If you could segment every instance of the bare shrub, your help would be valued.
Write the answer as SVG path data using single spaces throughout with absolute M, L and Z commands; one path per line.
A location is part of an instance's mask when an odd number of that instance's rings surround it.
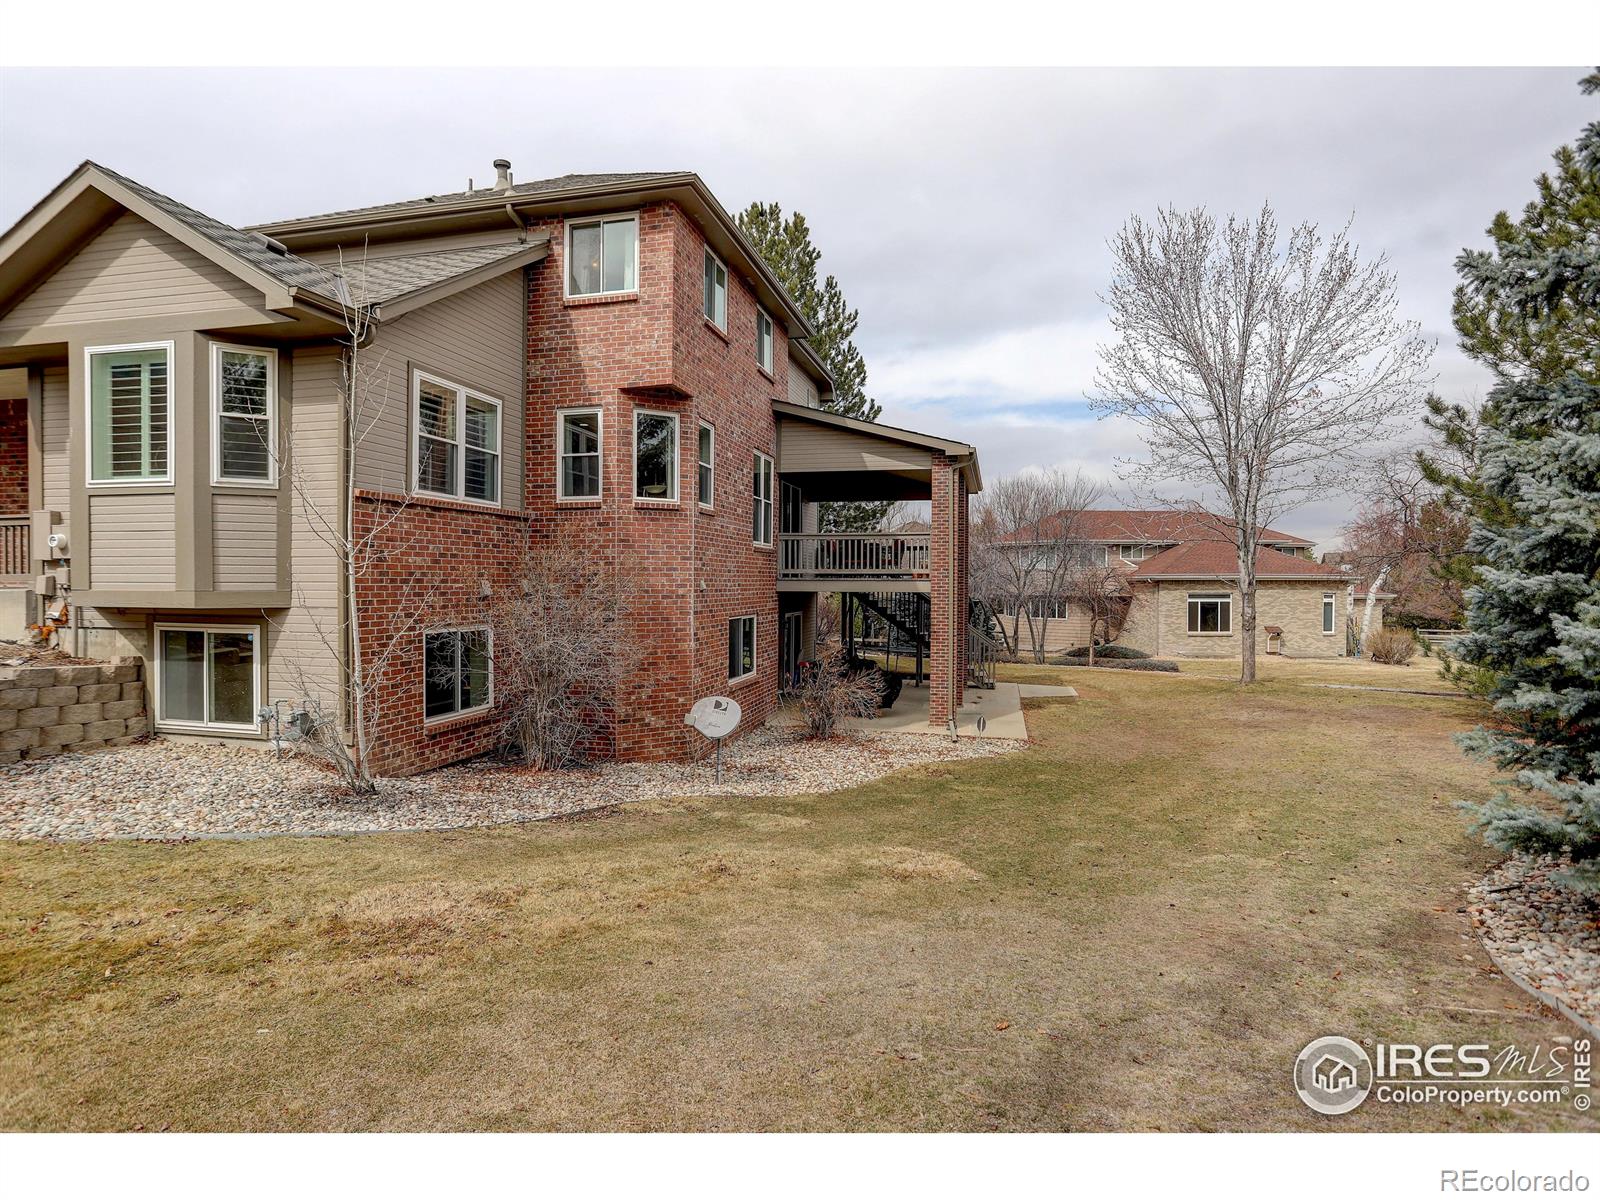
M 853 670 L 845 654 L 839 634 L 839 615 L 836 605 L 818 604 L 816 619 L 816 660 L 804 674 L 798 692 L 808 737 L 824 739 L 834 736 L 841 721 L 850 717 L 863 718 L 875 715 L 883 694 L 882 672 Z
M 638 667 L 643 648 L 627 615 L 637 592 L 637 580 L 628 568 L 596 554 L 579 534 L 566 530 L 526 547 L 514 573 L 515 583 L 487 601 L 493 644 L 496 706 L 500 744 L 511 757 L 541 769 L 557 769 L 582 763 L 594 743 L 614 725 L 621 685 Z
M 1416 639 L 1409 630 L 1385 628 L 1367 638 L 1366 645 L 1369 657 L 1375 662 L 1393 665 L 1404 665 L 1410 662 L 1416 650 Z

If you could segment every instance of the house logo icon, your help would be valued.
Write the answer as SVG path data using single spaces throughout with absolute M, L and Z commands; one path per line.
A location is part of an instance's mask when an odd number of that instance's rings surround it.
M 1327 1036 L 1312 1041 L 1300 1053 L 1295 1062 L 1293 1075 L 1296 1091 L 1304 1103 L 1315 1111 L 1327 1115 L 1339 1115 L 1353 1110 L 1365 1100 L 1372 1086 L 1373 1075 L 1372 1064 L 1365 1050 L 1355 1042 L 1342 1036 Z

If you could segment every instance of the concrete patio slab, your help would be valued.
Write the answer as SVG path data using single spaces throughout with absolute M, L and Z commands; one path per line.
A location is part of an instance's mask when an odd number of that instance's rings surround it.
M 1030 695 L 1076 696 L 1074 689 L 1000 682 L 992 690 L 968 688 L 957 716 L 957 735 L 961 737 L 982 737 L 1025 741 L 1028 735 L 1021 703 L 1024 685 L 1034 687 Z M 847 719 L 843 724 L 848 728 L 881 733 L 911 733 L 948 737 L 948 731 L 929 726 L 929 688 L 906 685 L 902 690 L 892 709 L 871 719 Z M 803 724 L 803 719 L 796 705 L 785 705 L 769 719 L 769 724 L 782 727 Z M 978 719 L 984 717 L 984 731 L 979 733 Z

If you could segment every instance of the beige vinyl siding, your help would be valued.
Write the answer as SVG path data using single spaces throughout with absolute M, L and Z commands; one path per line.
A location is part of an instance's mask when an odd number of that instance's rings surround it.
M 931 470 L 931 452 L 923 448 L 898 444 L 849 430 L 797 421 L 781 422 L 780 472 L 813 472 L 861 470 Z
M 788 402 L 815 408 L 820 407 L 820 400 L 815 382 L 793 358 L 788 361 L 787 398 Z
M 1000 614 L 997 619 L 1004 629 L 1006 636 L 1014 642 L 1020 654 L 1026 655 L 1034 653 L 1034 635 L 1042 629 L 1043 646 L 1046 653 L 1059 653 L 1069 649 L 1085 646 L 1088 641 L 1088 615 L 1077 606 L 1069 605 L 1066 618 L 1052 618 L 1047 621 L 1034 616 L 1031 624 L 1026 616 L 1013 613 Z
M 524 271 L 514 271 L 402 316 L 391 325 L 381 325 L 376 339 L 364 354 L 371 385 L 368 408 L 373 414 L 373 426 L 358 450 L 356 480 L 362 488 L 404 492 L 410 482 L 410 415 L 409 366 L 415 365 L 460 385 L 483 392 L 501 401 L 501 505 L 506 508 L 521 508 L 526 308 Z
M 174 496 L 170 493 L 147 495 L 98 494 L 89 496 L 91 540 L 90 545 L 90 576 L 93 589 L 170 591 L 175 585 L 175 523 Z
M 269 619 L 267 635 L 270 669 L 267 700 L 297 700 L 313 694 L 329 713 L 339 713 L 344 645 L 341 631 L 340 574 L 338 557 L 307 518 L 308 503 L 337 528 L 343 512 L 340 484 L 341 440 L 341 350 L 332 346 L 294 351 L 292 360 L 294 385 L 291 433 L 292 468 L 305 485 L 291 490 L 292 608 Z
M 41 435 L 42 497 L 45 508 L 59 512 L 64 520 L 68 516 L 70 507 L 70 405 L 67 367 L 62 365 L 44 367 L 41 412 Z
M 263 302 L 259 292 L 156 227 L 130 213 L 120 217 L 49 276 L 0 320 L 0 329 L 24 329 L 47 325 L 146 318 L 241 306 L 258 307 Z
M 362 259 L 373 260 L 436 253 L 483 246 L 504 245 L 517 240 L 520 231 L 508 221 L 503 228 L 451 235 L 400 240 L 364 245 L 358 241 L 348 245 L 296 251 L 299 257 L 337 268 L 342 264 L 345 272 L 358 277 Z
M 217 493 L 212 498 L 213 576 L 215 589 L 222 590 L 272 589 L 277 587 L 277 546 L 278 498 L 276 494 L 248 495 Z

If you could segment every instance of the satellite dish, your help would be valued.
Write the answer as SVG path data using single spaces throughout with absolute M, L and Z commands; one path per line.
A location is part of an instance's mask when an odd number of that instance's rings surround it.
M 700 699 L 693 706 L 685 718 L 685 722 L 707 737 L 716 740 L 725 737 L 738 727 L 742 714 L 739 704 L 729 697 L 713 696 Z
M 739 704 L 730 697 L 712 696 L 697 700 L 683 720 L 716 744 L 716 779 L 720 783 L 721 771 L 721 740 L 738 728 L 742 714 Z

